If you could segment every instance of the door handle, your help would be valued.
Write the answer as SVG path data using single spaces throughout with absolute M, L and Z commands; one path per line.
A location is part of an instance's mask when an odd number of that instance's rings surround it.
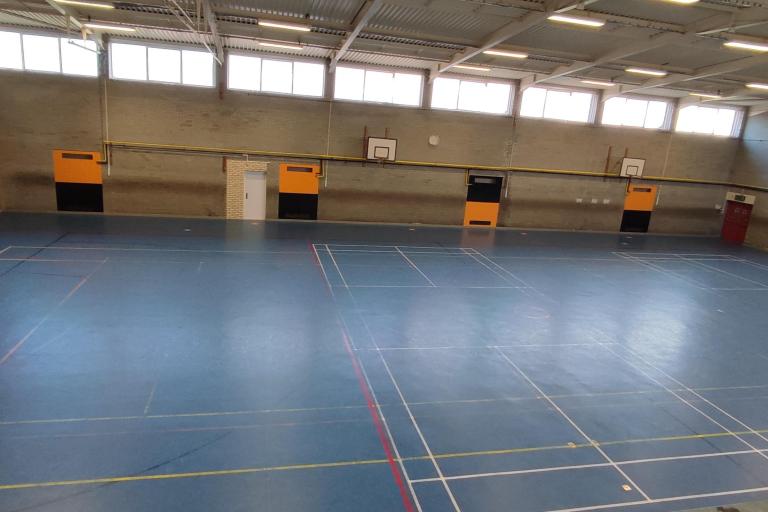
M 246 193 L 245 196 L 246 199 L 248 199 L 248 193 Z

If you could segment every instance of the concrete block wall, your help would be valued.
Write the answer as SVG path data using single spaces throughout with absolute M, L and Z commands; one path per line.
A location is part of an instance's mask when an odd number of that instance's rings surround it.
M 24 127 L 22 132 L 2 131 L 0 151 L 10 156 L 0 170 L 0 179 L 9 182 L 1 196 L 9 210 L 55 210 L 50 153 L 54 147 L 99 150 L 101 138 L 102 100 L 106 100 L 108 136 L 111 140 L 208 147 L 361 156 L 363 132 L 383 136 L 386 129 L 398 140 L 398 159 L 473 165 L 518 166 L 603 172 L 606 168 L 614 172 L 622 155 L 647 158 L 647 175 L 727 180 L 739 145 L 737 140 L 701 136 L 464 113 L 285 97 L 225 91 L 222 98 L 212 89 L 107 80 L 101 89 L 96 80 L 36 74 L 0 72 L 0 89 L 12 92 L 0 114 L 3 125 Z M 320 192 L 319 219 L 385 222 L 411 222 L 458 225 L 462 222 L 466 192 L 464 170 L 329 162 Z M 221 156 L 136 152 L 114 149 L 109 176 L 105 176 L 105 207 L 107 212 L 227 217 L 227 178 Z M 510 176 L 501 214 L 501 225 L 567 229 L 618 230 L 625 182 L 598 178 L 515 173 Z M 660 200 L 650 228 L 656 232 L 717 233 L 721 220 L 714 207 L 725 193 L 721 188 L 662 183 Z M 277 159 L 268 159 L 268 217 L 277 216 Z M 440 144 L 434 148 L 426 142 L 430 135 L 440 135 Z M 49 98 L 56 98 L 54 107 L 48 108 Z
M 768 113 L 748 118 L 742 142 L 735 159 L 731 180 L 736 183 L 747 184 L 768 187 Z M 768 249 L 768 193 L 764 193 L 744 190 L 744 193 L 756 195 L 756 203 L 754 207 L 747 238 L 749 244 L 758 247 Z M 737 192 L 743 192 L 739 189 L 732 189 Z

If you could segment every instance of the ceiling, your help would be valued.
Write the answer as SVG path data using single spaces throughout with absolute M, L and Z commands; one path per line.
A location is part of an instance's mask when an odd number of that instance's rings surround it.
M 523 87 L 541 84 L 593 87 L 582 84 L 583 79 L 609 80 L 617 85 L 604 87 L 606 98 L 623 93 L 645 94 L 684 98 L 686 102 L 710 101 L 763 108 L 768 104 L 768 92 L 744 87 L 748 82 L 768 83 L 768 54 L 726 48 L 723 43 L 733 38 L 768 44 L 768 1 L 724 0 L 702 0 L 686 6 L 663 0 L 158 0 L 115 1 L 113 10 L 59 3 L 55 0 L 0 0 L 0 25 L 23 26 L 49 30 L 80 32 L 85 21 L 131 26 L 136 31 L 128 33 L 112 30 L 88 31 L 88 38 L 127 37 L 181 43 L 206 44 L 214 53 L 229 49 L 265 51 L 260 41 L 302 44 L 302 50 L 269 49 L 276 52 L 327 59 L 332 63 L 351 62 L 429 70 L 432 78 L 448 72 L 520 80 Z M 601 28 L 585 28 L 547 20 L 554 11 L 605 22 Z M 307 33 L 258 25 L 264 20 L 298 23 L 311 28 Z M 655 78 L 627 73 L 626 67 L 643 67 L 668 72 L 667 77 Z M 515 59 L 484 54 L 485 49 L 527 52 L 528 59 Z M 720 95 L 720 100 L 692 98 L 690 91 Z M 491 70 L 475 71 L 458 68 L 454 65 L 481 65 Z

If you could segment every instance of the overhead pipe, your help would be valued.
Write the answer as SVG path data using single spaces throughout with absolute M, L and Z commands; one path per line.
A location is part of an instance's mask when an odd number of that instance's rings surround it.
M 111 149 L 115 148 L 138 151 L 192 153 L 214 156 L 241 156 L 246 155 L 264 157 L 301 159 L 336 162 L 365 163 L 370 161 L 366 158 L 341 155 L 245 149 L 237 148 L 230 149 L 213 147 L 135 142 L 106 140 L 104 144 L 105 163 L 109 164 L 111 160 Z M 495 171 L 509 173 L 527 173 L 619 179 L 627 179 L 617 174 L 579 170 L 508 166 L 496 166 L 408 160 L 386 161 L 386 165 L 426 168 L 454 169 L 463 171 L 476 170 Z M 731 187 L 768 193 L 768 187 L 734 183 L 726 181 L 668 177 L 664 176 L 643 176 L 641 180 L 648 181 Z

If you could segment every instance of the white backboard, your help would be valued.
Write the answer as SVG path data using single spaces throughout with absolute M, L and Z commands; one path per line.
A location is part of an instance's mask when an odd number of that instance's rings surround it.
M 373 160 L 396 161 L 396 155 L 397 139 L 385 138 L 369 137 L 367 146 L 366 159 Z
M 622 161 L 621 171 L 620 175 L 624 177 L 642 177 L 645 163 L 645 159 L 631 158 L 624 157 Z

